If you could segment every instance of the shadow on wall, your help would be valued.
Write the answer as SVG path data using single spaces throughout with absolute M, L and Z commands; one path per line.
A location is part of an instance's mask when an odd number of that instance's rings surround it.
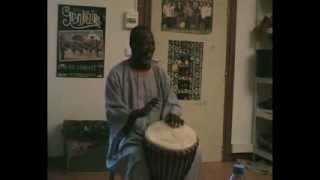
M 256 55 L 255 54 L 251 55 L 248 59 L 248 68 L 247 75 L 248 83 L 247 88 L 248 86 L 248 91 L 250 94 L 254 94 L 255 92 L 255 77 L 256 67 L 255 69 L 256 65 Z
M 248 68 L 247 75 L 248 83 L 247 88 L 248 86 L 248 92 L 250 92 L 250 94 L 254 94 L 255 92 L 255 77 L 256 67 L 255 69 L 256 63 L 256 54 L 254 49 L 254 53 L 248 58 Z M 255 49 L 256 47 L 256 31 L 254 30 L 252 30 L 250 34 L 250 48 Z
M 255 29 L 253 29 L 250 33 L 250 48 L 251 48 L 255 49 L 256 47 L 256 43 L 257 37 L 256 39 L 257 34 Z
M 47 132 L 48 140 L 48 156 L 62 156 L 64 154 L 63 149 L 63 142 L 62 127 L 62 123 L 55 126 L 56 127 L 49 129 L 51 130 Z

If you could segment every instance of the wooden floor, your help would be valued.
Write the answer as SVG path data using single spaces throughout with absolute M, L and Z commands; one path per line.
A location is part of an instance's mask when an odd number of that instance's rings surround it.
M 208 163 L 203 163 L 201 169 L 201 179 L 199 180 L 227 180 L 230 175 L 232 171 L 232 163 L 230 162 L 212 162 Z M 66 173 L 65 171 L 57 169 L 49 169 L 48 172 L 48 180 L 108 180 L 108 174 L 105 172 L 70 172 Z M 246 180 L 272 180 L 272 176 L 270 175 L 259 175 L 254 172 L 250 171 L 246 171 Z M 116 177 L 115 180 L 123 180 L 119 177 Z

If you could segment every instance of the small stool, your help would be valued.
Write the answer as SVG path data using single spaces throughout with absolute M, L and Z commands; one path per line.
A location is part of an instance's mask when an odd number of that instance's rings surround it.
M 116 172 L 110 169 L 107 169 L 107 171 L 109 175 L 109 176 L 108 180 L 115 180 L 116 174 Z M 122 177 L 121 175 L 121 179 L 124 179 Z
M 109 175 L 109 176 L 108 180 L 114 180 L 115 175 L 113 171 L 108 171 Z

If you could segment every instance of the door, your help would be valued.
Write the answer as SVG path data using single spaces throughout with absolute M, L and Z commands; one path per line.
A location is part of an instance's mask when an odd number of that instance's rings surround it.
M 203 42 L 203 48 L 202 69 L 200 69 L 201 75 L 200 100 L 180 100 L 183 110 L 183 118 L 198 134 L 200 141 L 200 146 L 203 156 L 203 161 L 216 161 L 227 160 L 231 155 L 231 138 L 232 106 L 233 84 L 234 54 L 234 34 L 235 14 L 236 0 L 231 0 L 227 1 L 223 0 L 213 0 L 213 11 L 212 32 L 205 34 L 165 31 L 161 31 L 162 13 L 162 1 L 138 0 L 139 18 L 140 23 L 150 27 L 155 36 L 156 48 L 154 58 L 159 61 L 160 65 L 167 70 L 168 62 L 169 40 L 180 41 Z

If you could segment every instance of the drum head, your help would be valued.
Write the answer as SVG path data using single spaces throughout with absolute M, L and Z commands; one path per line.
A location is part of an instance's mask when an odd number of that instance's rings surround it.
M 156 122 L 150 125 L 147 130 L 145 134 L 146 138 L 147 141 L 153 144 L 161 147 L 165 149 L 174 150 L 184 150 L 191 147 L 197 143 L 197 138 L 196 134 L 189 126 L 185 125 L 181 126 L 178 128 L 172 128 L 163 121 L 156 121 Z

